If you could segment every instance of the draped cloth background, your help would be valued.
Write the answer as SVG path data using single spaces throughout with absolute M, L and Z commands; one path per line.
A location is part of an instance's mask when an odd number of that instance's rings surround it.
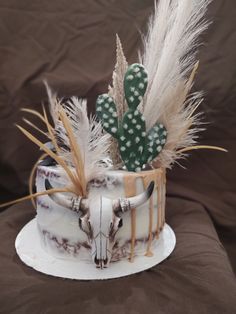
M 225 147 L 230 151 L 226 154 L 208 151 L 198 151 L 192 152 L 189 159 L 181 162 L 185 169 L 176 165 L 173 170 L 168 172 L 168 187 L 167 220 L 177 234 L 177 248 L 167 261 L 149 271 L 123 279 L 103 282 L 76 282 L 53 278 L 37 273 L 20 262 L 14 251 L 14 239 L 25 223 L 36 215 L 29 202 L 7 208 L 0 215 L 0 232 L 1 236 L 0 257 L 0 313 L 95 313 L 171 313 L 234 313 L 236 306 L 235 300 L 236 286 L 232 266 L 236 268 L 236 186 L 235 182 L 236 170 L 236 58 L 235 54 L 236 44 L 236 4 L 234 0 L 215 0 L 210 6 L 207 17 L 213 22 L 209 29 L 202 37 L 204 44 L 200 47 L 199 57 L 201 61 L 194 89 L 205 91 L 205 100 L 200 109 L 204 111 L 204 121 L 208 122 L 206 131 L 201 134 L 200 143 Z M 47 105 L 46 92 L 41 80 L 47 79 L 49 84 L 62 96 L 68 97 L 74 95 L 88 98 L 90 111 L 94 112 L 94 106 L 97 95 L 106 91 L 115 62 L 115 33 L 119 34 L 129 63 L 137 61 L 137 52 L 141 45 L 140 32 L 145 32 L 147 19 L 153 10 L 153 0 L 116 0 L 56 1 L 0 0 L 0 203 L 27 194 L 27 183 L 30 170 L 40 153 L 13 125 L 20 122 L 22 115 L 20 108 L 25 107 L 40 110 L 42 102 Z

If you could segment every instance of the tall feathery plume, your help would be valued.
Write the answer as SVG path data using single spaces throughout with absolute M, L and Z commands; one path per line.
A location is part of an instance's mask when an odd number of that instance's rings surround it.
M 179 150 L 196 144 L 196 133 L 200 130 L 199 115 L 194 113 L 196 108 L 202 101 L 202 92 L 196 93 L 187 100 L 187 96 L 192 86 L 194 77 L 196 73 L 198 65 L 196 61 L 196 50 L 199 35 L 207 28 L 208 24 L 204 21 L 203 17 L 211 0 L 160 0 L 153 16 L 150 20 L 147 35 L 144 41 L 144 50 L 142 61 L 149 74 L 149 84 L 144 103 L 144 114 L 148 130 L 158 121 L 164 124 L 168 132 L 166 145 L 154 163 L 155 166 L 170 167 L 178 157 L 182 157 L 182 152 Z
M 121 118 L 124 114 L 128 107 L 125 99 L 124 88 L 124 77 L 128 67 L 128 64 L 125 57 L 120 39 L 118 35 L 116 35 L 116 63 L 115 68 L 113 72 L 112 79 L 112 86 L 109 86 L 109 90 L 108 93 L 114 100 L 117 105 L 117 113 L 119 118 Z
M 108 94 L 112 97 L 117 105 L 116 110 L 117 108 L 117 113 L 119 120 L 124 114 L 127 110 L 127 104 L 125 99 L 124 90 L 124 77 L 128 67 L 128 64 L 125 57 L 120 39 L 118 35 L 116 35 L 116 63 L 115 68 L 113 72 L 112 79 L 112 86 L 109 86 Z M 113 162 L 114 168 L 118 168 L 122 165 L 122 161 L 120 157 L 117 141 L 112 137 L 110 137 L 111 143 L 110 148 L 111 158 Z

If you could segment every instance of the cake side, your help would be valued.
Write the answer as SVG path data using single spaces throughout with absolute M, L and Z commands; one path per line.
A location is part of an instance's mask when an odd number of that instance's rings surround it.
M 65 258 L 76 257 L 81 250 L 81 249 L 85 247 L 83 250 L 85 254 L 84 258 L 86 258 L 88 246 L 86 235 L 78 227 L 78 218 L 76 213 L 68 210 L 56 203 L 47 195 L 43 195 L 38 197 L 37 198 L 37 221 L 38 229 L 41 235 L 42 245 L 47 252 L 59 258 Z M 60 188 L 67 184 L 67 181 L 65 175 L 60 167 L 56 165 L 57 166 L 38 166 L 36 178 L 36 186 L 37 192 L 45 191 L 45 180 L 48 179 L 53 186 Z
M 164 204 L 165 178 L 165 171 L 161 169 L 153 171 L 147 171 L 140 173 L 131 173 L 124 171 L 108 171 L 106 176 L 90 182 L 88 189 L 88 199 L 90 202 L 90 216 L 96 217 L 98 214 L 97 198 L 102 197 L 108 205 L 104 204 L 103 212 L 107 215 L 111 202 L 120 198 L 124 198 L 144 192 L 150 182 L 154 180 L 156 187 L 149 201 L 139 206 L 135 209 L 122 213 L 122 219 L 119 219 L 121 226 L 116 230 L 113 241 L 109 240 L 111 230 L 108 228 L 105 236 L 105 240 L 109 248 L 111 262 L 126 258 L 132 259 L 137 255 L 152 255 L 151 247 L 156 244 L 157 236 L 160 232 L 164 222 L 164 210 L 162 204 Z M 37 222 L 42 241 L 43 246 L 47 252 L 58 258 L 83 259 L 91 261 L 92 246 L 88 236 L 80 224 L 80 219 L 77 213 L 62 206 L 53 201 L 51 197 L 49 195 L 37 197 Z M 45 190 L 45 180 L 49 180 L 50 184 L 54 187 L 61 187 L 66 184 L 66 178 L 62 169 L 58 166 L 38 166 L 36 181 L 37 192 Z M 97 227 L 95 221 L 93 221 L 93 228 Z

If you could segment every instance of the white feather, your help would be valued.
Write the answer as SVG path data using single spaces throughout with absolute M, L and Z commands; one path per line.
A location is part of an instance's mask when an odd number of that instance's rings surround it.
M 80 150 L 84 165 L 85 175 L 87 182 L 95 178 L 102 176 L 108 169 L 110 166 L 110 164 L 106 162 L 109 156 L 110 138 L 110 134 L 104 134 L 102 126 L 100 122 L 98 122 L 92 117 L 88 118 L 87 109 L 87 101 L 83 99 L 79 99 L 73 96 L 69 102 L 69 106 L 66 106 L 64 109 L 68 116 L 71 122 L 72 127 Z M 70 155 L 66 157 L 72 161 Z
M 157 160 L 159 166 L 169 167 L 177 158 L 183 156 L 178 154 L 178 149 L 192 145 L 195 143 L 199 119 L 198 115 L 190 117 L 190 113 L 202 100 L 202 93 L 196 93 L 193 97 L 191 101 L 186 101 L 186 97 L 192 86 L 192 80 L 187 80 L 188 75 L 194 67 L 199 35 L 205 30 L 208 24 L 202 19 L 211 0 L 160 0 L 152 18 L 151 18 L 147 35 L 144 44 L 144 52 L 142 62 L 147 70 L 149 75 L 149 85 L 145 96 L 143 113 L 145 117 L 148 131 L 156 122 L 161 122 L 166 126 L 168 133 L 167 142 Z
M 94 118 L 89 118 L 87 112 L 87 101 L 84 99 L 80 99 L 73 97 L 65 103 L 56 99 L 56 97 L 51 97 L 50 102 L 51 112 L 55 113 L 54 109 L 59 110 L 61 109 L 54 103 L 60 104 L 69 119 L 77 143 L 79 147 L 84 167 L 86 181 L 88 182 L 93 179 L 102 176 L 109 169 L 110 165 L 107 161 L 109 156 L 110 136 L 109 134 L 104 134 L 101 123 L 94 120 Z M 70 142 L 62 122 L 58 117 L 59 116 L 56 112 L 57 118 L 53 117 L 55 125 L 55 132 L 58 143 L 61 149 L 60 155 L 70 166 L 75 167 L 70 147 Z M 49 95 L 52 94 L 48 86 Z

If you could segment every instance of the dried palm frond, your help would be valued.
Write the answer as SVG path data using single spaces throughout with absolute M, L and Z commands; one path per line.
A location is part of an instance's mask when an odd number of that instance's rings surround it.
M 116 35 L 116 63 L 115 68 L 113 72 L 112 79 L 112 86 L 109 86 L 108 94 L 112 97 L 117 105 L 117 111 L 118 119 L 122 118 L 128 107 L 125 99 L 124 90 L 124 77 L 126 72 L 128 68 L 128 64 L 123 51 L 122 45 L 120 39 L 118 35 Z M 123 164 L 122 160 L 120 156 L 117 140 L 112 137 L 110 139 L 110 156 L 113 162 L 114 168 L 120 168 Z
M 74 175 L 74 171 L 69 167 L 63 159 L 51 150 L 44 144 L 40 141 L 33 135 L 25 129 L 22 127 L 18 125 L 16 125 L 21 132 L 29 139 L 34 143 L 48 155 L 52 158 L 64 169 L 72 183 L 74 188 L 78 188 L 79 190 L 74 189 L 74 193 L 77 194 L 81 195 L 82 191 L 79 186 L 76 176 Z
M 54 127 L 50 124 L 44 106 L 43 109 L 43 115 L 34 110 L 28 109 L 23 109 L 23 110 L 36 116 L 42 120 L 47 128 L 47 134 L 53 145 L 56 151 L 52 156 L 56 155 L 56 159 L 50 155 L 53 158 L 64 168 L 74 187 L 74 189 L 78 194 L 79 190 L 82 196 L 86 193 L 86 186 L 89 181 L 104 174 L 111 165 L 104 161 L 109 157 L 110 141 L 110 135 L 103 133 L 102 125 L 93 118 L 89 118 L 87 112 L 87 101 L 84 99 L 80 99 L 73 97 L 66 102 L 63 102 L 57 99 L 55 95 L 50 89 L 48 85 L 46 85 L 49 98 L 50 112 L 56 115 L 53 117 Z M 31 135 L 24 130 L 24 134 L 32 140 L 45 151 L 44 145 Z M 73 176 L 68 172 L 72 169 L 76 170 Z M 48 147 L 46 152 L 48 154 Z
M 224 152 L 228 152 L 229 151 L 221 147 L 216 146 L 202 145 L 194 145 L 196 146 L 188 147 L 184 148 L 178 151 L 179 153 L 183 153 L 188 151 L 202 149 L 207 149 L 220 151 Z
M 57 142 L 55 135 L 55 131 L 51 126 L 48 119 L 46 111 L 43 105 L 43 118 L 44 116 L 46 126 L 48 131 L 49 137 L 51 140 L 52 144 L 54 147 L 57 153 L 58 155 L 60 151 L 60 149 Z
M 67 136 L 70 149 L 70 153 L 72 161 L 73 166 L 74 165 L 78 180 L 81 190 L 81 194 L 82 196 L 86 196 L 86 187 L 87 185 L 85 177 L 85 172 L 84 163 L 82 159 L 80 148 L 80 146 L 79 146 L 71 125 L 68 118 L 63 110 L 61 109 L 59 113 L 60 120 L 61 120 Z
M 110 143 L 110 135 L 104 134 L 101 124 L 97 122 L 92 118 L 89 119 L 87 115 L 87 105 L 86 101 L 73 97 L 64 105 L 54 97 L 47 85 L 50 100 L 51 112 L 56 112 L 56 116 L 53 120 L 55 127 L 50 124 L 44 106 L 43 109 L 43 115 L 34 110 L 26 109 L 22 110 L 36 116 L 45 124 L 48 132 L 44 132 L 28 120 L 24 119 L 26 123 L 49 138 L 55 151 L 51 149 L 48 145 L 43 143 L 23 127 L 16 125 L 21 132 L 41 149 L 45 154 L 41 156 L 42 158 L 48 156 L 55 160 L 58 164 L 64 170 L 67 177 L 66 181 L 68 185 L 61 189 L 53 189 L 46 191 L 33 194 L 33 180 L 35 172 L 37 168 L 38 162 L 33 167 L 29 180 L 29 189 L 30 195 L 7 203 L 1 204 L 0 207 L 6 206 L 29 199 L 33 200 L 35 197 L 60 192 L 68 192 L 82 196 L 86 196 L 87 190 L 87 185 L 89 181 L 97 177 L 104 175 L 110 165 L 106 160 L 109 155 L 108 151 Z
M 0 208 L 7 206 L 13 205 L 14 204 L 19 203 L 26 200 L 31 200 L 38 197 L 39 196 L 48 195 L 61 192 L 65 192 L 74 193 L 74 191 L 69 188 L 71 187 L 66 187 L 62 188 L 55 188 L 41 192 L 36 192 L 38 193 L 31 194 L 27 196 L 19 198 L 15 200 L 7 202 L 3 204 L 0 204 Z
M 108 93 L 114 100 L 117 106 L 117 108 L 116 106 L 118 118 L 124 117 L 123 116 L 125 112 L 126 112 L 128 107 L 125 99 L 124 88 L 124 77 L 126 72 L 128 68 L 128 64 L 125 57 L 120 39 L 118 35 L 116 35 L 116 63 L 115 68 L 113 72 L 112 79 L 112 86 L 109 86 L 109 90 Z
M 49 139 L 50 139 L 49 135 L 44 131 L 42 130 L 30 121 L 28 119 L 24 118 L 22 120 L 27 124 L 43 135 Z

